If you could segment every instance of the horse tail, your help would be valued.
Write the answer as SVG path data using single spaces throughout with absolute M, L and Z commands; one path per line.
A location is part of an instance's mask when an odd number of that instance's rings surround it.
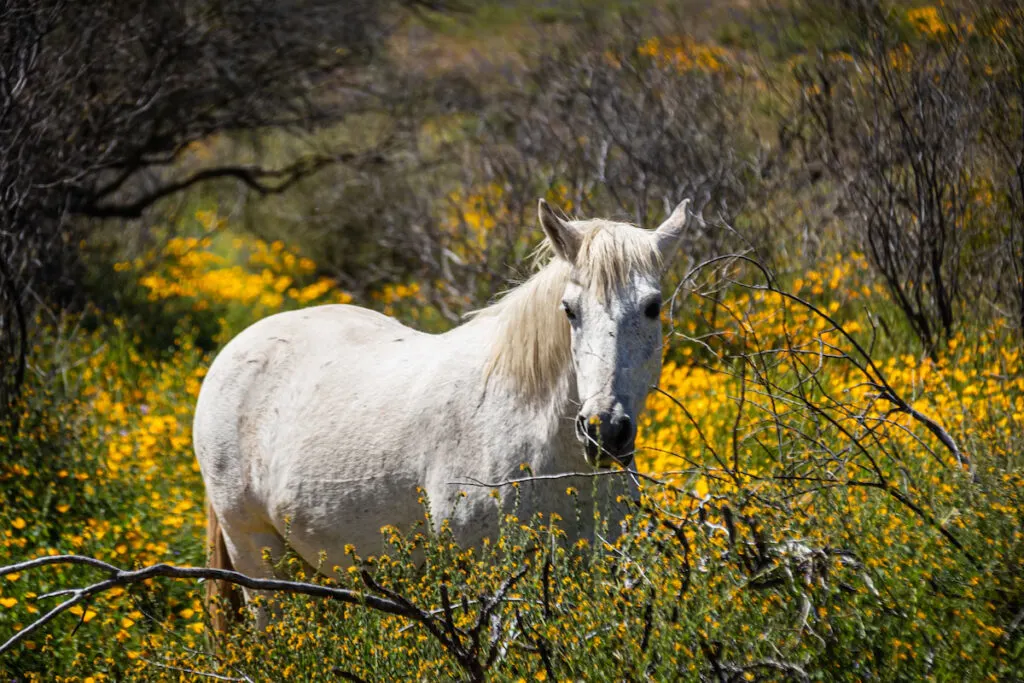
M 211 616 L 211 625 L 215 633 L 222 633 L 227 631 L 229 621 L 237 616 L 242 605 L 242 597 L 237 586 L 226 581 L 207 580 L 205 592 L 206 606 Z M 210 568 L 230 570 L 234 568 L 226 546 L 224 534 L 212 505 L 207 501 L 207 545 L 208 553 L 207 564 Z

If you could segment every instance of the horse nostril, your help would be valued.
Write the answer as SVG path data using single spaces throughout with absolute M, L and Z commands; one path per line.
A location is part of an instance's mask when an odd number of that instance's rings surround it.
M 605 437 L 608 446 L 614 449 L 619 450 L 625 447 L 629 442 L 633 435 L 633 426 L 632 421 L 628 415 L 615 415 L 610 421 L 606 428 Z
M 575 421 L 577 436 L 595 448 L 599 446 L 608 452 L 621 453 L 630 443 L 634 435 L 634 426 L 630 417 L 626 415 L 610 415 L 606 412 L 592 416 L 578 415 Z

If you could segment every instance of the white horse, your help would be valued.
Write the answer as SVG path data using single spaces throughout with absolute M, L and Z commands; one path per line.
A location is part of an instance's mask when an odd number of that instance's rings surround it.
M 660 278 L 671 260 L 687 219 L 685 201 L 654 231 L 602 220 L 564 221 L 541 199 L 538 214 L 553 256 L 535 275 L 459 327 L 438 336 L 418 332 L 374 311 L 347 305 L 330 305 L 283 313 L 259 321 L 234 338 L 214 360 L 199 395 L 194 420 L 194 445 L 206 487 L 210 510 L 209 540 L 217 549 L 210 563 L 260 578 L 271 574 L 264 552 L 276 561 L 288 545 L 304 560 L 328 574 L 349 564 L 344 548 L 351 543 L 363 556 L 381 551 L 383 524 L 407 529 L 424 516 L 417 489 L 425 491 L 434 523 L 447 518 L 457 541 L 467 547 L 495 534 L 511 495 L 496 502 L 487 487 L 465 486 L 466 481 L 497 482 L 523 476 L 523 463 L 535 476 L 579 472 L 618 463 L 631 468 L 638 414 L 661 371 L 662 345 Z M 591 500 L 593 476 L 522 483 L 517 492 L 520 517 L 538 512 L 559 513 L 569 534 L 592 535 L 593 529 L 572 529 L 576 506 L 602 504 L 614 523 L 622 494 L 636 495 L 635 477 L 597 476 L 598 501 Z M 570 485 L 578 490 L 576 501 L 565 492 Z

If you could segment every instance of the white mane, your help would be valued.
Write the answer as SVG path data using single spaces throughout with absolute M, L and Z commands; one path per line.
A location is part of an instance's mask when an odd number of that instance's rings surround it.
M 535 399 L 546 397 L 566 371 L 570 363 L 570 327 L 559 302 L 570 279 L 605 302 L 638 271 L 656 276 L 661 267 L 661 255 L 647 231 L 628 224 L 597 219 L 571 223 L 585 234 L 574 265 L 554 256 L 546 240 L 538 251 L 538 263 L 547 257 L 547 263 L 524 283 L 506 293 L 495 303 L 474 313 L 477 318 L 497 318 L 500 326 L 484 373 L 488 378 L 493 374 L 508 378 L 525 397 Z

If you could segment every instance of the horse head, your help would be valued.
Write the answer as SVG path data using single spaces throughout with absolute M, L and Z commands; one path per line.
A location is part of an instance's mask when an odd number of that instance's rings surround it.
M 682 202 L 662 225 L 651 231 L 608 221 L 568 221 L 560 219 L 542 198 L 539 203 L 539 220 L 556 257 L 572 267 L 560 302 L 570 328 L 571 356 L 580 408 L 576 419 L 576 436 L 584 446 L 586 459 L 594 466 L 607 467 L 616 461 L 625 467 L 631 463 L 635 447 L 637 415 L 643 408 L 647 394 L 658 381 L 662 359 L 663 338 L 661 316 L 662 302 L 661 279 L 671 262 L 687 221 L 687 201 Z

